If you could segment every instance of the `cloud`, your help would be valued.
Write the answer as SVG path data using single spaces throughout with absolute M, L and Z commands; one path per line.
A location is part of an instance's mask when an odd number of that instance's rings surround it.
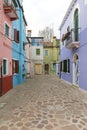
M 62 22 L 62 20 L 69 5 L 71 1 L 72 0 L 59 0 L 61 1 L 57 0 L 34 0 L 28 1 L 30 0 L 24 0 L 23 4 L 24 6 L 24 11 L 26 19 L 28 23 L 28 29 L 32 29 L 33 33 L 33 35 L 37 35 L 39 30 L 42 30 L 45 26 L 49 26 L 53 27 L 55 34 L 55 35 L 59 35 L 58 34 L 57 32 L 61 22 Z

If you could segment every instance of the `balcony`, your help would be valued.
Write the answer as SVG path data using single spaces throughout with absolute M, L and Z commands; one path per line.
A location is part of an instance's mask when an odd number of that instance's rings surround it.
M 66 33 L 62 38 L 62 42 L 65 41 L 65 45 L 68 49 L 73 50 L 71 49 L 78 48 L 79 47 L 78 34 L 77 33 L 78 31 L 76 29 L 76 32 L 73 28 L 71 31 Z
M 16 0 L 12 1 L 14 0 L 7 1 L 9 0 L 4 0 L 4 6 L 3 4 L 4 11 L 9 17 L 11 20 L 12 21 L 19 19 L 18 18 L 18 16 L 16 10 L 17 5 L 15 1 Z

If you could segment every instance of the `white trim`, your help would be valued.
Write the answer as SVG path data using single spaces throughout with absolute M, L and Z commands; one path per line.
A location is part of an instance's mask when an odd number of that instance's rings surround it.
M 8 38 L 9 38 L 13 37 L 11 35 L 11 27 L 8 23 L 8 22 L 5 21 L 4 24 L 4 35 L 7 37 L 5 33 L 6 32 L 5 27 L 6 24 L 9 28 L 9 34 Z
M 8 75 L 8 70 L 9 72 L 8 67 L 9 69 L 8 64 L 8 59 L 7 58 L 3 58 L 2 63 L 2 75 L 4 76 Z M 6 60 L 6 74 L 3 73 L 3 60 Z

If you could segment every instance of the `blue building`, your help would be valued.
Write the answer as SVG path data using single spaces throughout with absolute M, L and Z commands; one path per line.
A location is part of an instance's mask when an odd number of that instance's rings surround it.
M 60 29 L 60 42 L 61 46 L 60 50 L 60 62 L 61 74 L 61 78 L 83 89 L 87 90 L 87 60 L 86 56 L 87 52 L 87 19 L 86 15 L 87 9 L 87 0 L 72 0 L 72 1 L 69 7 L 61 24 Z
M 15 21 L 13 21 L 12 26 L 12 65 L 13 81 L 13 87 L 17 86 L 18 85 L 23 83 L 26 79 L 26 61 L 25 63 L 26 59 L 26 54 L 25 50 L 26 40 L 26 28 L 27 24 L 26 20 L 24 16 L 24 13 L 22 5 L 22 0 L 16 0 L 17 4 L 17 11 L 18 17 L 19 19 Z

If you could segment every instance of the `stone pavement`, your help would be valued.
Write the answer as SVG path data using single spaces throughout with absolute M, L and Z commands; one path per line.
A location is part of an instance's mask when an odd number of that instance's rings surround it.
M 6 94 L 4 96 L 0 97 L 0 130 L 87 130 L 87 92 L 85 92 L 76 87 L 70 85 L 54 76 L 47 76 L 49 75 L 44 76 L 40 75 L 42 76 L 36 76 L 32 78 L 27 80 L 24 84 L 17 87 L 13 89 Z

